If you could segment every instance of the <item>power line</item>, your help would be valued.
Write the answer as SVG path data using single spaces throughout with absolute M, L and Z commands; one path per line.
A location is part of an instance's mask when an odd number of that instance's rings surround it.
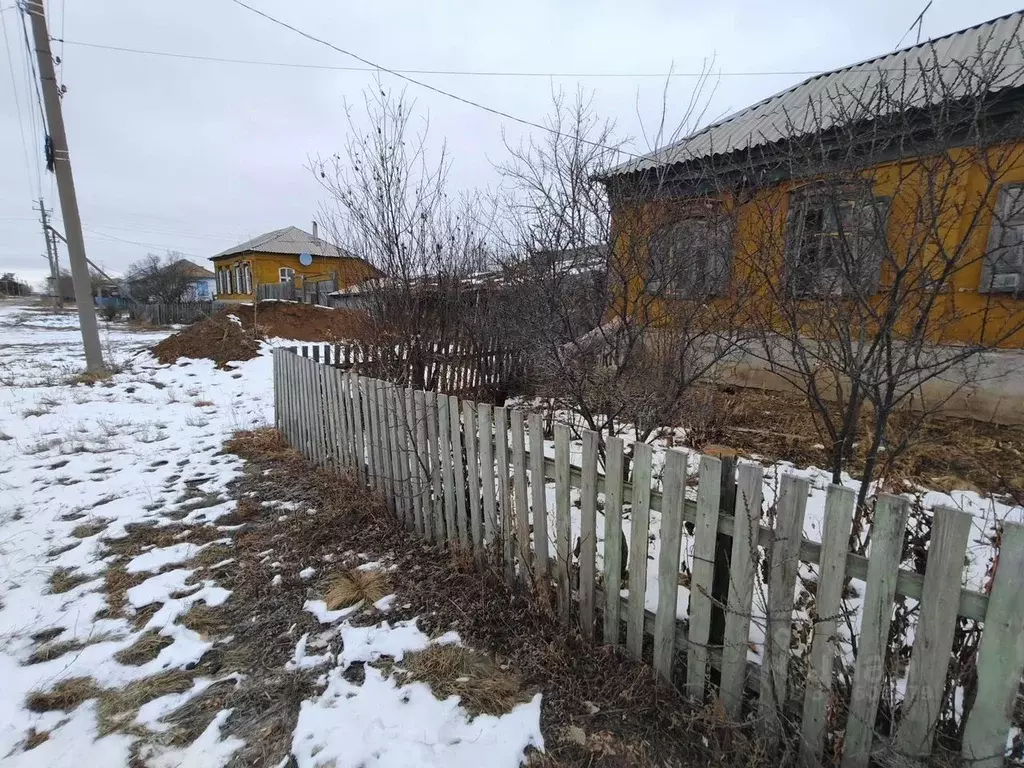
M 30 186 L 32 177 L 32 165 L 29 160 L 28 144 L 25 138 L 24 121 L 20 106 L 20 101 L 14 64 L 10 46 L 5 17 L 0 12 L 0 24 L 2 28 L 10 74 L 12 91 L 14 99 L 26 168 Z
M 547 132 L 558 136 L 565 135 L 553 128 L 471 100 L 383 66 L 297 28 L 249 5 L 241 0 L 230 0 L 236 4 L 256 14 L 305 38 L 343 54 L 379 71 L 387 73 L 425 89 L 451 99 L 523 125 Z M 619 147 L 613 147 L 579 137 L 578 140 L 582 143 L 602 149 L 623 154 L 638 160 L 641 156 Z
M 34 89 L 42 127 L 45 132 L 47 124 L 44 112 L 43 105 L 42 96 L 40 88 L 40 79 L 38 75 L 33 55 L 33 48 L 29 40 L 28 29 L 26 23 L 27 10 L 23 9 L 23 12 L 21 16 L 22 28 L 30 69 L 30 76 L 34 83 Z
M 333 71 L 372 72 L 381 71 L 379 67 L 330 65 L 250 59 L 243 59 L 118 46 L 54 38 L 54 41 L 66 45 L 134 54 L 208 62 Z M 651 78 L 681 77 L 694 78 L 707 76 L 707 72 L 558 72 L 479 70 L 425 69 L 394 69 L 394 73 L 412 75 L 547 78 Z M 820 70 L 765 70 L 757 71 L 714 72 L 716 77 L 798 76 L 808 76 L 821 74 Z
M 83 229 L 99 237 L 111 240 L 144 247 L 158 248 L 180 252 L 183 255 L 201 258 L 196 254 L 182 251 L 176 247 L 164 244 L 148 243 L 122 238 L 112 235 L 87 227 L 83 227 Z

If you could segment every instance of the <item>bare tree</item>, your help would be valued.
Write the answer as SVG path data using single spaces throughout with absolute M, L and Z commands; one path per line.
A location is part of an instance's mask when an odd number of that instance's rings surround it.
M 728 290 L 732 226 L 729 209 L 707 200 L 681 206 L 663 203 L 668 192 L 644 179 L 644 195 L 653 192 L 653 205 L 628 206 L 641 191 L 627 180 L 609 177 L 609 171 L 628 157 L 612 123 L 598 118 L 589 99 L 579 92 L 572 101 L 556 92 L 546 135 L 517 146 L 507 145 L 509 157 L 499 168 L 506 185 L 506 272 L 516 294 L 510 319 L 530 348 L 545 392 L 578 415 L 587 428 L 609 437 L 627 424 L 635 426 L 637 440 L 646 440 L 662 426 L 686 419 L 685 398 L 695 383 L 709 380 L 741 343 L 745 331 L 731 320 L 736 304 L 716 300 Z M 665 140 L 663 126 L 654 141 Z M 621 216 L 611 216 L 613 204 Z
M 379 86 L 364 93 L 363 126 L 349 105 L 347 109 L 350 131 L 343 151 L 328 158 L 317 158 L 309 166 L 330 196 L 320 215 L 324 228 L 350 251 L 364 257 L 384 275 L 359 287 L 379 334 L 393 340 L 403 340 L 412 355 L 421 355 L 407 367 L 417 375 L 416 386 L 430 388 L 429 367 L 423 364 L 427 344 L 446 344 L 478 334 L 486 325 L 479 322 L 476 298 L 466 277 L 488 265 L 487 228 L 476 197 L 454 197 L 448 190 L 449 157 L 445 145 L 431 158 L 428 121 L 424 119 L 418 132 L 413 125 L 415 103 L 406 99 L 404 92 L 394 94 Z
M 192 278 L 188 272 L 187 265 L 180 253 L 169 251 L 162 257 L 156 254 L 148 254 L 145 258 L 130 265 L 127 274 L 127 280 L 132 297 L 139 302 L 175 303 L 181 301 L 188 291 Z

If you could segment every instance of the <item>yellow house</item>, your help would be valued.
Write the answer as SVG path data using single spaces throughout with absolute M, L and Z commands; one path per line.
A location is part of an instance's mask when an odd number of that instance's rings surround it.
M 615 263 L 629 286 L 619 300 L 635 303 L 656 326 L 671 326 L 693 302 L 722 309 L 735 328 L 756 322 L 771 331 L 785 310 L 806 320 L 798 332 L 819 340 L 835 333 L 848 309 L 854 335 L 891 308 L 899 316 L 895 332 L 906 338 L 925 325 L 921 343 L 1007 350 L 986 356 L 985 409 L 1006 408 L 1005 398 L 1014 399 L 1015 421 L 1024 415 L 1024 340 L 1024 12 L 1016 12 L 954 33 L 808 79 L 664 147 L 616 167 L 603 176 L 612 205 Z
M 313 234 L 292 226 L 262 234 L 212 257 L 216 279 L 216 299 L 223 301 L 250 301 L 257 297 L 292 295 L 288 290 L 261 291 L 259 286 L 301 287 L 305 281 L 329 281 L 333 283 L 333 290 L 342 290 L 379 275 L 379 271 L 365 260 L 351 255 L 334 245 L 318 238 L 315 223 Z

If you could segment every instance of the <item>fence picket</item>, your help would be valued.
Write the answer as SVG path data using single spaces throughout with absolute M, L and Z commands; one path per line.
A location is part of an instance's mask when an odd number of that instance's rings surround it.
M 739 720 L 742 706 L 742 693 L 745 681 L 750 619 L 754 583 L 762 492 L 762 469 L 758 464 L 739 464 L 732 551 L 730 561 L 731 577 L 722 653 L 722 668 L 720 693 L 726 713 L 734 720 Z
M 686 694 L 697 702 L 703 702 L 708 663 L 708 643 L 710 635 L 712 604 L 711 599 L 722 479 L 722 462 L 715 457 L 702 456 L 700 461 L 696 519 L 693 533 L 694 537 L 689 603 L 690 617 L 687 658 Z
M 464 463 L 463 429 L 460 417 L 460 401 L 455 395 L 449 395 L 449 411 L 453 457 L 453 464 L 456 522 L 460 545 L 468 551 L 470 546 L 468 514 L 466 500 L 466 476 Z
M 502 551 L 506 580 L 510 585 L 514 580 L 514 543 L 512 535 L 513 526 L 512 522 L 511 485 L 509 471 L 509 451 L 508 412 L 505 407 L 495 408 L 495 441 L 498 493 L 498 517 L 500 529 L 499 533 L 502 543 Z
M 469 497 L 469 507 L 470 537 L 474 558 L 478 565 L 482 565 L 482 519 L 480 489 L 480 467 L 478 461 L 478 429 L 476 417 L 476 405 L 468 400 L 464 400 L 462 404 L 466 459 L 467 493 Z
M 428 466 L 426 412 L 425 393 L 417 389 L 414 393 L 414 398 L 416 421 L 416 468 L 418 508 L 419 517 L 417 521 L 418 533 L 429 541 L 434 540 L 434 536 L 429 485 L 430 471 Z
M 415 398 L 416 390 L 407 387 L 405 394 L 405 403 L 406 407 L 408 456 L 407 460 L 408 468 L 409 515 L 407 523 L 407 530 L 422 534 L 422 500 L 419 494 L 417 469 L 418 465 L 418 458 L 416 444 L 416 415 Z
M 660 546 L 658 569 L 658 599 L 655 619 L 653 664 L 658 676 L 671 683 L 673 662 L 675 653 L 675 638 L 683 515 L 687 467 L 686 452 L 670 449 L 666 453 L 665 469 L 663 480 L 663 507 L 661 511 Z
M 328 448 L 328 459 L 333 473 L 340 473 L 339 451 L 340 437 L 340 429 L 338 418 L 340 411 L 336 388 L 335 369 L 325 366 L 323 372 L 326 394 L 326 408 L 325 419 L 329 433 Z
M 374 446 L 375 434 L 372 404 L 370 379 L 360 376 L 359 380 L 362 414 L 364 423 L 366 442 L 367 470 L 367 485 L 371 488 L 375 488 L 377 480 L 377 471 L 376 452 Z
M 403 474 L 401 464 L 404 457 L 400 443 L 401 433 L 399 427 L 399 390 L 393 383 L 388 382 L 385 392 L 387 399 L 389 418 L 389 434 L 391 458 L 391 492 L 393 500 L 393 512 L 398 519 L 402 520 L 404 498 L 402 491 Z
M 516 558 L 519 564 L 519 577 L 525 581 L 529 581 L 530 557 L 531 553 L 530 542 L 526 470 L 527 462 L 525 447 L 524 416 L 522 411 L 513 408 L 509 413 L 512 448 L 512 485 L 515 520 L 515 544 Z
M 438 395 L 438 407 L 439 435 L 443 492 L 443 500 L 446 529 L 446 540 L 451 547 L 457 540 L 457 533 L 455 503 L 455 493 L 453 463 L 451 443 L 450 399 L 445 395 Z
M 327 366 L 317 365 L 318 406 L 319 412 L 317 421 L 318 421 L 320 443 L 319 460 L 320 466 L 325 468 L 329 465 L 332 449 L 331 442 L 332 438 L 330 424 L 330 411 L 329 388 L 327 382 Z
M 304 358 L 297 365 L 297 381 L 299 414 L 298 423 L 300 450 L 307 458 L 311 455 L 311 444 L 309 438 L 309 422 L 308 411 L 311 400 L 308 388 L 309 368 Z
M 535 554 L 534 565 L 538 589 L 542 589 L 542 585 L 546 584 L 549 573 L 549 539 L 544 452 L 544 437 L 541 413 L 533 412 L 528 415 L 530 479 L 532 502 L 533 537 Z
M 336 408 L 336 423 L 335 458 L 337 468 L 339 472 L 343 472 L 348 463 L 347 458 L 348 429 L 347 420 L 347 404 L 344 397 L 344 375 L 339 368 L 332 368 L 329 373 L 332 383 Z
M 441 473 L 441 447 L 439 442 L 438 425 L 438 398 L 436 392 L 426 392 L 426 401 L 427 435 L 430 468 L 431 472 L 430 491 L 432 500 L 431 507 L 433 518 L 434 542 L 443 547 L 446 540 L 444 514 L 444 506 Z
M 896 574 L 901 557 L 908 514 L 908 505 L 905 499 L 881 493 L 876 501 L 870 554 L 856 667 L 844 739 L 843 768 L 868 768 L 874 735 L 875 716 L 884 678 L 886 650 L 896 588 Z
M 584 640 L 590 642 L 594 641 L 595 622 L 596 521 L 598 458 L 598 434 L 586 429 L 582 434 L 583 452 L 581 486 L 581 532 L 579 546 L 579 609 L 581 633 Z
M 977 661 L 977 695 L 973 709 L 968 718 L 963 739 L 963 756 L 971 762 L 972 768 L 998 768 L 1004 764 L 1003 756 L 1024 664 L 1024 574 L 1024 526 L 1003 521 L 998 562 L 994 576 Z
M 896 746 L 900 753 L 924 758 L 930 753 L 934 725 L 940 713 L 957 620 L 956 612 L 967 544 L 972 518 L 971 514 L 950 508 L 939 507 L 933 510 L 933 521 L 926 565 L 924 590 L 920 604 L 913 648 L 907 672 L 907 682 Z
M 637 659 L 642 659 L 650 523 L 650 505 L 653 449 L 648 443 L 635 443 L 633 447 L 632 495 L 630 515 L 631 529 L 629 563 L 627 629 L 627 649 Z
M 379 441 L 379 447 L 382 468 L 380 486 L 385 495 L 385 498 L 389 508 L 393 509 L 393 499 L 390 494 L 390 484 L 392 476 L 391 456 L 389 448 L 387 402 L 385 385 L 382 381 L 376 380 L 374 389 L 375 393 Z
M 492 406 L 486 403 L 479 403 L 478 408 L 478 426 L 480 441 L 480 457 L 483 504 L 484 537 L 486 545 L 490 547 L 494 545 L 498 524 L 496 510 L 496 494 Z
M 401 388 L 396 388 L 394 392 L 398 454 L 398 464 L 396 472 L 398 481 L 399 509 L 399 517 L 403 526 L 408 529 L 412 514 L 412 506 L 409 477 L 410 457 L 410 444 L 408 428 L 409 423 L 407 409 L 408 390 Z
M 834 660 L 838 651 L 838 618 L 842 609 L 842 593 L 845 577 L 845 565 L 856 495 L 852 489 L 833 484 L 827 488 L 822 535 L 822 546 L 815 600 L 815 620 L 805 688 L 802 723 L 801 760 L 805 768 L 814 768 L 821 765 L 824 742 L 828 702 L 831 696 Z
M 611 437 L 606 440 L 604 527 L 604 590 L 605 596 L 603 638 L 603 643 L 615 646 L 620 645 L 621 583 L 623 559 L 622 538 L 623 443 L 620 438 Z
M 353 411 L 353 421 L 355 432 L 355 439 L 353 447 L 358 476 L 364 486 L 369 485 L 368 457 L 367 459 L 366 444 L 367 427 L 364 417 L 361 377 L 354 373 L 350 377 L 350 394 Z
M 570 438 L 568 425 L 554 424 L 555 460 L 555 493 L 556 523 L 555 570 L 558 595 L 558 608 L 563 627 L 567 627 L 571 616 L 571 583 L 570 579 L 571 563 L 571 518 L 570 507 L 571 497 L 570 474 Z
M 770 549 L 765 641 L 762 658 L 759 706 L 762 734 L 769 743 L 776 743 L 781 727 L 778 710 L 787 700 L 788 673 L 795 589 L 799 563 L 799 552 L 809 488 L 808 481 L 787 473 L 781 477 L 780 491 L 776 506 L 776 520 L 773 543 Z

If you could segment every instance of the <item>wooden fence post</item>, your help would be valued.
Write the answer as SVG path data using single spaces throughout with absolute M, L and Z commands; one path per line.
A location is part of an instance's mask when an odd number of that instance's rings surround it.
M 901 558 L 909 508 L 906 499 L 882 494 L 876 500 L 871 546 L 863 607 L 863 615 L 856 667 L 845 733 L 842 768 L 868 768 L 874 736 L 875 716 L 884 678 L 887 643 L 891 621 L 898 569 Z
M 668 450 L 666 454 L 665 471 L 663 481 L 663 502 L 661 512 L 660 549 L 658 568 L 658 599 L 654 631 L 654 669 L 665 682 L 672 682 L 672 670 L 675 651 L 675 637 L 684 499 L 687 474 L 687 456 L 684 451 Z
M 484 536 L 486 545 L 493 548 L 496 540 L 498 525 L 496 506 L 496 494 L 492 406 L 486 403 L 479 403 L 478 408 L 478 427 L 480 442 L 480 457 L 483 503 Z
M 634 447 L 632 481 L 631 526 L 629 563 L 629 589 L 627 619 L 627 649 L 637 660 L 642 658 L 649 543 L 651 486 L 653 449 L 647 443 L 635 443 Z
M 513 410 L 509 413 L 512 442 L 513 488 L 513 498 L 516 522 L 515 549 L 520 568 L 519 577 L 525 582 L 529 581 L 531 551 L 528 509 L 529 502 L 527 493 L 525 437 L 522 411 Z
M 514 581 L 515 576 L 514 561 L 514 547 L 512 517 L 512 507 L 510 496 L 508 413 L 506 407 L 495 408 L 495 440 L 498 495 L 498 516 L 503 553 L 503 558 L 506 580 L 511 585 Z
M 693 560 L 689 597 L 690 618 L 688 638 L 686 693 L 693 700 L 703 703 L 708 664 L 708 643 L 710 635 L 712 606 L 711 595 L 713 584 L 720 501 L 722 463 L 719 459 L 704 455 L 700 461 L 696 517 L 694 531 Z
M 431 499 L 429 493 L 429 467 L 427 463 L 427 438 L 425 393 L 417 390 L 414 394 L 416 413 L 416 467 L 418 507 L 419 517 L 417 521 L 418 532 L 428 540 L 434 540 L 433 521 L 431 511 Z
M 977 698 L 966 724 L 963 741 L 963 756 L 971 762 L 972 768 L 997 768 L 1004 763 L 1003 756 L 1024 664 L 1024 526 L 1005 521 L 1002 526 L 998 564 L 994 576 L 977 660 L 978 680 Z
M 463 456 L 463 431 L 460 416 L 460 408 L 459 399 L 452 394 L 449 398 L 449 415 L 451 423 L 451 436 L 453 455 L 453 464 L 456 520 L 461 546 L 468 551 L 470 547 L 469 524 L 466 503 L 466 477 Z
M 622 550 L 623 531 L 622 526 L 623 452 L 622 439 L 611 437 L 606 440 L 604 528 L 604 590 L 605 596 L 603 638 L 603 643 L 617 646 L 620 642 L 621 585 L 623 558 L 627 555 Z
M 598 436 L 596 432 L 584 430 L 582 434 L 583 449 L 582 460 L 581 497 L 581 531 L 579 553 L 579 606 L 581 635 L 586 642 L 593 642 L 595 630 L 595 582 L 596 560 L 596 517 L 598 462 Z
M 570 575 L 572 562 L 571 525 L 570 446 L 569 426 L 562 424 L 554 424 L 555 457 L 556 555 L 555 567 L 558 595 L 558 607 L 563 627 L 568 627 L 571 614 L 571 582 Z
M 795 588 L 798 572 L 800 547 L 809 486 L 808 481 L 787 473 L 782 476 L 776 507 L 776 519 L 768 561 L 769 571 L 764 648 L 762 656 L 759 713 L 762 719 L 762 735 L 769 744 L 776 744 L 781 730 L 781 723 L 778 710 L 786 703 Z
M 742 707 L 742 695 L 746 674 L 746 664 L 761 510 L 762 488 L 762 468 L 758 465 L 745 463 L 740 465 L 735 507 L 735 523 L 730 564 L 732 573 L 724 631 L 720 693 L 726 712 L 732 719 L 739 721 Z
M 544 438 L 541 415 L 532 411 L 528 416 L 529 434 L 529 445 L 530 481 L 532 500 L 533 535 L 535 556 L 534 562 L 537 590 L 547 595 L 546 587 L 549 573 L 549 557 L 548 546 L 549 536 L 546 493 Z
M 801 760 L 805 768 L 816 768 L 821 765 L 824 744 L 828 702 L 831 696 L 834 663 L 838 642 L 837 629 L 842 608 L 842 594 L 846 570 L 845 565 L 856 495 L 852 489 L 833 484 L 827 488 L 822 536 L 822 544 L 816 593 L 813 635 L 806 679 L 802 722 Z
M 480 468 L 478 462 L 478 429 L 476 415 L 477 411 L 476 404 L 468 400 L 463 400 L 462 405 L 466 452 L 466 492 L 469 497 L 469 506 L 470 538 L 472 545 L 474 558 L 479 568 L 483 566 L 482 533 L 483 528 L 480 492 Z
M 443 492 L 443 499 L 446 529 L 446 540 L 450 548 L 454 548 L 454 544 L 458 541 L 458 532 L 456 522 L 454 473 L 453 466 L 453 454 L 451 446 L 451 426 L 450 403 L 447 395 L 439 394 L 437 398 L 438 402 L 438 413 L 440 453 L 443 457 L 441 464 Z
M 426 392 L 427 440 L 431 471 L 430 488 L 432 496 L 431 510 L 433 517 L 434 541 L 439 546 L 443 546 L 448 537 L 445 530 L 443 489 L 441 477 L 441 465 L 443 454 L 439 443 L 438 424 L 438 398 L 435 392 Z

